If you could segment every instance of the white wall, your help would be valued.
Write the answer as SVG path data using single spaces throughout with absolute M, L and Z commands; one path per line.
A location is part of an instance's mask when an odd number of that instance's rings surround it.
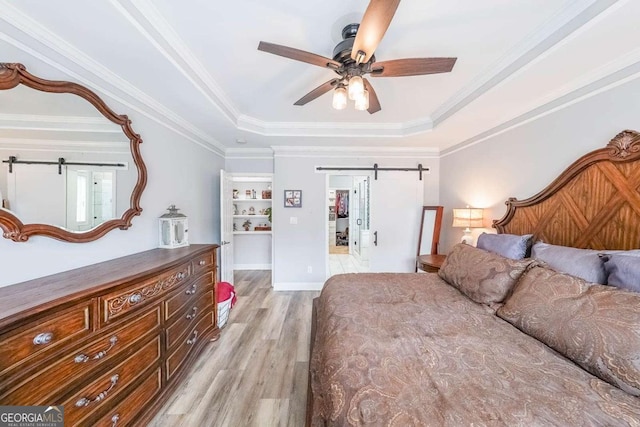
M 315 167 L 320 166 L 337 166 L 370 167 L 377 162 L 382 167 L 416 167 L 419 162 L 431 169 L 431 174 L 424 174 L 425 204 L 438 204 L 439 159 L 435 158 L 403 157 L 394 157 L 390 155 L 380 155 L 379 159 L 371 156 L 334 156 L 318 153 L 318 157 L 304 153 L 289 153 L 276 150 L 274 161 L 274 198 L 273 202 L 274 240 L 274 288 L 279 289 L 316 289 L 324 283 L 326 268 L 326 190 L 327 180 L 326 173 L 317 173 Z M 302 190 L 302 208 L 284 208 L 283 193 L 285 189 Z M 297 224 L 290 224 L 290 217 L 297 218 Z M 310 266 L 312 273 L 307 272 Z M 380 172 L 382 180 L 384 172 Z M 398 227 L 406 227 L 403 223 Z
M 509 197 L 525 199 L 539 192 L 572 163 L 587 152 L 603 147 L 619 132 L 625 129 L 640 130 L 640 80 L 636 80 L 592 97 L 460 151 L 444 155 L 441 159 L 440 192 L 444 210 L 441 252 L 446 254 L 462 235 L 462 229 L 452 229 L 452 208 L 469 206 L 486 208 L 486 226 L 490 227 L 491 220 L 501 218 L 507 210 L 504 203 Z M 483 230 L 477 229 L 474 235 Z
M 245 174 L 262 173 L 273 173 L 274 167 L 273 158 L 227 158 L 225 162 L 225 171 L 231 173 Z
M 129 230 L 114 230 L 95 242 L 80 244 L 60 242 L 49 238 L 33 237 L 26 243 L 16 243 L 6 239 L 0 239 L 0 286 L 7 285 L 123 256 L 157 247 L 157 219 L 170 204 L 176 204 L 189 218 L 189 237 L 191 243 L 219 243 L 219 171 L 224 165 L 223 159 L 210 151 L 196 145 L 135 111 L 129 111 L 106 98 L 107 104 L 112 105 L 117 112 L 127 112 L 135 130 L 145 140 L 141 146 L 142 155 L 148 169 L 148 183 L 141 200 L 143 211 L 140 217 L 135 217 Z

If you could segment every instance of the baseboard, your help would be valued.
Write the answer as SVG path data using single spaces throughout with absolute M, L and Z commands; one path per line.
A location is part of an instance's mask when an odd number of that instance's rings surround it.
M 269 264 L 234 264 L 234 270 L 271 270 L 273 265 Z
M 324 284 L 324 282 L 309 282 L 305 283 L 295 282 L 287 282 L 285 283 L 274 283 L 274 291 L 321 291 Z

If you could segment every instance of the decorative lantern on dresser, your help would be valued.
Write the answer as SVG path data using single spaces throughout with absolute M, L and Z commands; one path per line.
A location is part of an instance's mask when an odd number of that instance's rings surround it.
M 179 209 L 174 206 L 176 205 L 172 205 L 167 208 L 169 212 L 162 215 L 159 219 L 159 248 L 175 248 L 189 246 L 188 239 L 188 221 L 186 216 L 178 212 Z

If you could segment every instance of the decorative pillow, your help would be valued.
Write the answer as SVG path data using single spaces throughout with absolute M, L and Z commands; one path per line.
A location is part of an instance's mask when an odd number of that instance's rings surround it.
M 598 255 L 604 251 L 574 248 L 548 244 L 541 242 L 537 242 L 532 246 L 531 256 L 534 258 L 544 262 L 550 267 L 558 271 L 572 275 L 593 283 L 606 284 L 607 277 L 604 267 L 604 260 Z
M 477 243 L 477 247 L 512 259 L 521 259 L 527 257 L 530 251 L 533 235 L 531 234 L 524 235 L 502 234 L 489 234 L 483 232 L 478 238 Z
M 525 270 L 535 261 L 531 259 L 521 260 L 512 260 L 493 253 L 464 244 L 457 244 L 447 256 L 438 273 L 441 278 L 476 302 L 484 304 L 490 304 L 502 302 Z
M 604 267 L 608 277 L 607 282 L 608 285 L 626 289 L 640 293 L 640 252 L 636 253 L 630 253 L 635 251 L 616 253 L 604 256 Z
M 503 306 L 497 310 L 497 315 L 509 322 L 524 332 L 559 352 L 593 374 L 630 394 L 640 397 L 640 309 L 640 294 L 634 293 L 608 286 L 589 283 L 577 277 L 557 272 L 541 266 L 535 266 L 525 273 Z

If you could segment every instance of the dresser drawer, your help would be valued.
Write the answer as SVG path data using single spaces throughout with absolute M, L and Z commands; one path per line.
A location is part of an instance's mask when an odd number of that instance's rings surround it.
M 174 295 L 168 298 L 165 302 L 165 318 L 168 319 L 172 318 L 175 314 L 183 310 L 188 305 L 192 305 L 197 295 L 202 293 L 202 291 L 213 284 L 213 273 L 209 272 L 193 281 L 192 285 L 182 289 Z
M 156 306 L 152 309 L 139 315 L 125 325 L 115 328 L 106 335 L 101 334 L 100 337 L 83 347 L 74 351 L 69 352 L 44 368 L 35 375 L 5 393 L 0 393 L 0 401 L 7 405 L 32 405 L 47 404 L 49 398 L 57 394 L 61 388 L 66 387 L 79 376 L 88 375 L 129 348 L 151 331 L 155 330 L 158 335 L 160 324 L 160 307 Z M 60 378 L 65 378 L 64 382 L 60 382 Z
M 108 411 L 106 415 L 98 421 L 92 424 L 94 427 L 122 427 L 132 425 L 132 421 L 144 410 L 161 388 L 161 370 L 159 368 L 146 379 L 135 390 L 112 409 Z
M 13 368 L 24 362 L 34 362 L 55 350 L 87 335 L 92 331 L 92 304 L 90 301 L 31 322 L 13 331 L 0 335 L 0 379 Z
M 184 281 L 189 279 L 191 275 L 191 263 L 186 263 L 181 266 L 168 271 L 151 279 L 105 295 L 100 298 L 101 316 L 101 324 L 106 324 L 111 321 L 128 313 L 132 310 L 144 305 L 153 300 L 161 296 L 165 295 Z
M 194 259 L 193 263 L 194 267 L 194 271 L 196 274 L 202 271 L 211 269 L 215 262 L 215 252 L 208 252 L 208 253 L 201 255 L 195 259 Z
M 166 362 L 167 368 L 167 379 L 169 380 L 180 367 L 196 344 L 209 329 L 211 329 L 214 324 L 214 314 L 212 311 L 208 311 L 198 322 L 195 327 L 191 329 L 187 337 L 177 346 L 175 351 L 168 357 Z
M 63 403 L 65 410 L 65 425 L 77 425 L 104 408 L 109 406 L 114 397 L 124 392 L 129 385 L 160 358 L 160 338 L 156 336 L 152 341 L 145 345 L 111 370 L 101 375 L 79 391 L 74 393 L 67 399 Z
M 213 297 L 214 292 L 213 289 L 209 289 L 209 290 L 196 296 L 196 297 L 186 310 L 176 317 L 172 324 L 166 328 L 166 345 L 167 349 L 171 348 L 174 344 L 182 339 L 184 335 L 190 330 L 190 326 L 194 323 L 199 314 L 211 309 L 214 300 Z

